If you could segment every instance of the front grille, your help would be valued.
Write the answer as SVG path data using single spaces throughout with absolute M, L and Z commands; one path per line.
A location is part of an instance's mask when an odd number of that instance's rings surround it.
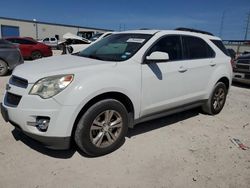
M 245 74 L 245 78 L 248 79 L 250 79 L 250 74 Z
M 18 87 L 25 88 L 29 87 L 28 86 L 28 80 L 27 80 L 23 78 L 18 77 L 13 75 L 10 79 L 9 83 L 12 85 L 14 85 Z
M 7 92 L 5 96 L 4 103 L 5 101 L 5 105 L 9 106 L 14 107 L 18 106 L 19 103 L 22 97 L 23 96 L 21 96 Z
M 249 70 L 249 66 L 247 65 L 242 65 L 236 64 L 236 67 L 239 69 Z
M 245 64 L 250 64 L 250 60 L 248 59 L 238 59 L 238 62 L 236 63 Z

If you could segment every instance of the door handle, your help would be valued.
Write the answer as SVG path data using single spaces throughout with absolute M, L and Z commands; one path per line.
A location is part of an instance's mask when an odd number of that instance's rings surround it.
M 216 65 L 216 64 L 213 60 L 211 63 L 210 61 L 210 66 L 212 66 L 212 67 Z
M 187 71 L 187 68 L 186 68 L 182 66 L 180 67 L 179 67 L 178 71 L 181 73 L 183 73 Z

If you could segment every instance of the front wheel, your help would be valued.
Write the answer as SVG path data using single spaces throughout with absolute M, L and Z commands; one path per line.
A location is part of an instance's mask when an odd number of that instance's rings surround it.
M 95 104 L 88 109 L 81 118 L 77 126 L 75 133 L 75 141 L 79 148 L 83 151 L 89 155 L 93 156 L 97 156 L 104 155 L 113 151 L 119 148 L 123 142 L 125 138 L 128 128 L 128 113 L 126 109 L 123 104 L 116 100 L 112 99 L 105 99 Z
M 33 52 L 32 52 L 31 56 L 32 60 L 34 60 L 39 59 L 43 57 L 41 52 L 39 51 L 35 51 Z
M 213 91 L 210 97 L 207 101 L 202 107 L 202 110 L 206 113 L 211 115 L 215 115 L 219 113 L 223 109 L 226 99 L 227 93 L 227 89 L 224 83 L 220 82 L 218 82 L 215 86 Z

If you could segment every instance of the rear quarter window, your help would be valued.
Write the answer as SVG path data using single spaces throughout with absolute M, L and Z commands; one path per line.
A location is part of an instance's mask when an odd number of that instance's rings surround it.
M 227 50 L 221 40 L 211 40 L 225 55 L 229 56 L 228 50 Z
M 215 53 L 211 47 L 202 39 L 197 37 L 191 36 L 182 36 L 184 53 L 184 58 L 187 59 L 196 59 L 211 58 L 215 57 Z

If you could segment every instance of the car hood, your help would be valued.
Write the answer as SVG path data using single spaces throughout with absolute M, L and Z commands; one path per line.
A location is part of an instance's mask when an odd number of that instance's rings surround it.
M 24 64 L 20 65 L 14 70 L 13 75 L 23 78 L 27 79 L 29 83 L 34 83 L 38 80 L 42 78 L 55 75 L 66 74 L 74 74 L 83 71 L 88 68 L 88 69 L 94 66 L 102 67 L 113 66 L 117 64 L 114 62 L 103 61 L 87 58 L 74 55 L 59 55 L 61 56 L 57 56 L 46 58 L 41 59 L 24 63 Z

